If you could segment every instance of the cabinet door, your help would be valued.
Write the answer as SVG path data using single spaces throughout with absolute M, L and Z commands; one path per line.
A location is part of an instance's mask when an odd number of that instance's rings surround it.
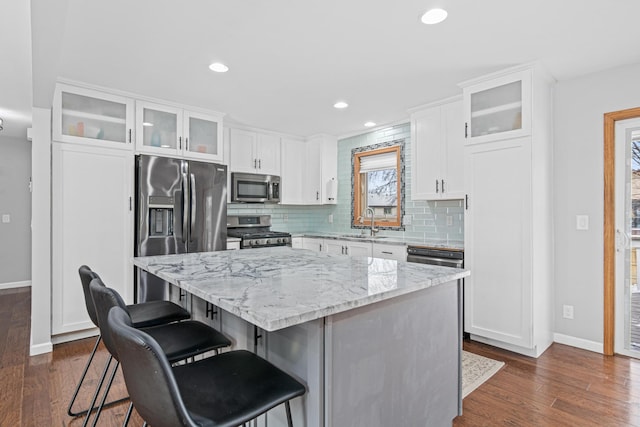
M 465 280 L 465 330 L 473 334 L 503 342 L 530 348 L 532 343 L 531 234 L 531 165 L 530 141 L 527 137 L 516 140 L 489 144 L 469 146 L 465 148 L 465 174 L 469 197 L 468 208 L 465 212 L 465 267 L 474 273 Z
M 174 107 L 138 101 L 136 104 L 136 146 L 138 151 L 153 154 L 172 156 L 177 156 L 182 154 L 183 145 L 182 130 L 182 110 Z
M 412 136 L 411 193 L 412 200 L 424 200 L 441 199 L 441 179 L 442 181 L 441 167 L 443 155 L 441 142 L 443 133 L 440 107 L 434 107 L 416 114 L 412 118 Z
M 256 173 L 257 159 L 254 153 L 257 137 L 256 133 L 237 129 L 230 129 L 229 141 L 230 151 L 230 172 L 241 172 Z
M 352 242 L 348 241 L 350 242 L 346 242 L 346 255 L 354 257 L 372 257 L 372 244 L 363 242 Z
M 306 184 L 303 176 L 305 165 L 301 160 L 305 158 L 306 148 L 306 144 L 300 141 L 282 139 L 282 151 L 281 156 L 282 160 L 281 175 L 281 200 L 280 204 L 287 205 L 304 204 L 303 189 Z
M 304 237 L 302 245 L 303 249 L 307 249 L 319 252 L 323 252 L 324 248 L 324 240 L 322 239 Z
M 324 247 L 326 252 L 332 254 L 337 254 L 346 255 L 346 242 L 341 240 L 325 239 L 324 243 Z
M 321 178 L 322 202 L 324 204 L 337 204 L 337 165 L 338 159 L 337 138 L 331 137 L 325 137 L 322 146 L 322 169 Z
M 468 144 L 479 143 L 519 137 L 530 134 L 531 128 L 531 70 L 526 70 L 465 87 L 463 91 L 465 115 L 465 134 Z
M 57 141 L 131 150 L 133 139 L 133 100 L 123 97 L 92 90 L 80 88 L 62 84 L 58 84 L 54 95 L 53 108 L 53 139 Z
M 77 331 L 94 327 L 87 314 L 78 269 L 82 265 L 87 265 L 102 277 L 106 285 L 116 289 L 128 303 L 133 303 L 133 269 L 131 263 L 133 252 L 133 218 L 132 207 L 133 181 L 133 159 L 130 153 L 119 150 L 90 147 L 72 144 L 54 143 L 52 149 L 53 158 L 52 213 L 53 274 L 52 279 L 52 334 L 58 334 Z
M 274 175 L 280 176 L 281 171 L 280 159 L 281 155 L 280 137 L 272 135 L 258 134 L 256 148 L 257 168 L 256 172 L 261 174 Z
M 189 111 L 185 111 L 183 115 L 184 123 L 184 128 L 183 132 L 184 140 L 184 153 L 185 157 L 205 160 L 223 162 L 222 118 Z
M 323 197 L 322 192 L 322 141 L 311 141 L 306 143 L 306 159 L 303 165 L 304 197 L 305 203 L 310 205 L 317 204 L 322 204 Z
M 463 110 L 462 101 L 442 105 L 441 109 L 442 125 L 443 131 L 442 146 L 443 160 L 442 164 L 443 168 L 442 180 L 440 190 L 441 198 L 446 199 L 463 199 L 465 194 L 464 189 L 464 143 Z

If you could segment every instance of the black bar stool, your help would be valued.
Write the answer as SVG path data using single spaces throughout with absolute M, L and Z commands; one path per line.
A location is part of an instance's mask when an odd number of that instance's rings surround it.
M 190 320 L 180 322 L 160 325 L 142 329 L 157 341 L 162 352 L 170 362 L 177 362 L 213 350 L 217 353 L 220 348 L 231 346 L 231 341 L 221 333 L 203 323 Z M 123 310 L 130 320 L 127 307 L 118 292 L 113 289 L 106 287 L 100 278 L 95 278 L 91 282 L 89 287 L 96 311 L 98 323 L 104 343 L 110 355 L 92 400 L 91 407 L 95 404 L 113 359 L 116 361 L 104 390 L 102 399 L 97 409 L 92 425 L 95 426 L 115 376 L 119 363 L 119 356 L 113 343 L 107 324 L 107 317 L 110 309 L 117 307 Z M 123 424 L 128 422 L 132 409 L 131 404 Z M 88 413 L 83 425 L 87 425 L 90 414 Z M 150 388 L 149 393 L 155 392 Z
M 126 312 L 118 307 L 110 309 L 108 317 L 108 332 L 121 362 L 126 385 L 133 403 L 145 422 L 155 427 L 197 426 L 224 427 L 240 426 L 284 402 L 289 427 L 292 423 L 289 401 L 305 393 L 305 386 L 261 357 L 244 350 L 226 352 L 216 356 L 191 363 L 172 367 L 157 341 L 145 331 L 133 328 Z
M 169 301 L 153 301 L 144 303 L 126 306 L 129 312 L 135 327 L 144 327 L 164 324 L 189 319 L 190 315 L 188 311 L 176 304 Z M 87 266 L 84 265 L 79 268 L 79 272 L 84 296 L 85 304 L 88 314 L 93 324 L 98 328 L 98 323 L 94 305 L 89 288 L 90 281 L 99 276 Z M 74 417 L 86 414 L 90 409 L 86 409 L 78 412 L 73 412 L 72 408 L 94 357 L 97 349 L 101 340 L 101 335 L 99 334 L 72 397 L 67 409 L 68 415 Z M 127 399 L 122 399 L 115 401 L 104 404 L 109 405 L 121 402 Z M 97 409 L 92 407 L 91 410 Z

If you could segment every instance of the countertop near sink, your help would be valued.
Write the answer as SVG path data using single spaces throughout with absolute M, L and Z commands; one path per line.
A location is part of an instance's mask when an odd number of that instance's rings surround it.
M 364 235 L 364 237 L 359 233 L 348 234 L 344 233 L 326 232 L 300 232 L 296 233 L 292 233 L 292 237 L 304 237 L 354 241 L 369 242 L 384 244 L 401 245 L 412 245 L 430 247 L 435 248 L 464 250 L 464 242 L 457 240 L 435 239 L 426 239 L 407 238 L 392 236 L 377 236 L 373 237 Z

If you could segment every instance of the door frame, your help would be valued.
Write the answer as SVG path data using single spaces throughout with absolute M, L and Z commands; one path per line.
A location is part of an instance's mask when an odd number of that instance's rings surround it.
M 636 118 L 640 117 L 640 107 L 606 113 L 604 115 L 604 244 L 604 328 L 603 351 L 605 355 L 614 355 L 615 322 L 615 196 L 615 125 L 617 121 Z

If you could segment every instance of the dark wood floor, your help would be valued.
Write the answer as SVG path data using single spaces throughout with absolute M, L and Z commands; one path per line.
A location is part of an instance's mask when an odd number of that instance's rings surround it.
M 463 408 L 465 414 L 454 421 L 454 427 L 477 426 L 640 426 L 640 361 L 624 357 L 606 357 L 595 353 L 555 344 L 538 359 L 529 358 L 474 342 L 465 342 L 465 349 L 507 363 L 499 372 L 464 399 Z M 56 345 L 52 354 L 29 357 L 30 288 L 0 291 L 0 426 L 81 426 L 82 420 L 66 416 L 66 406 L 93 344 L 94 338 Z M 86 388 L 82 390 L 78 405 L 86 407 L 107 356 L 104 347 L 99 354 Z M 99 426 L 120 426 L 128 404 L 120 404 L 106 410 L 100 419 Z M 120 374 L 112 395 L 117 398 L 127 395 Z M 135 414 L 130 425 L 139 426 L 143 421 Z

